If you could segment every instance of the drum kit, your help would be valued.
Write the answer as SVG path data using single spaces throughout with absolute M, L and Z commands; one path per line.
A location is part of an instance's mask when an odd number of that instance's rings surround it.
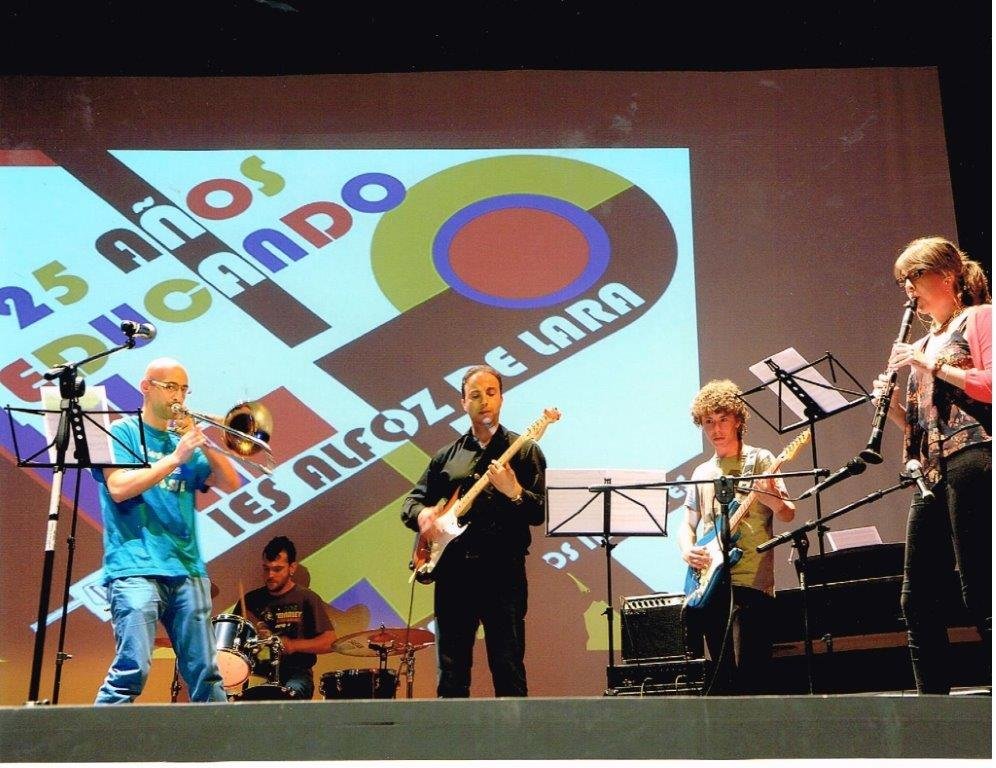
M 273 635 L 261 639 L 253 623 L 242 616 L 234 614 L 221 614 L 212 619 L 216 642 L 217 662 L 223 686 L 228 693 L 229 700 L 233 702 L 271 700 L 290 700 L 297 697 L 294 691 L 280 684 L 279 672 L 282 646 L 279 636 Z M 263 678 L 264 682 L 252 683 L 250 679 L 253 674 L 261 671 L 268 664 L 268 673 Z
M 416 628 L 387 628 L 382 624 L 378 629 L 352 633 L 337 640 L 332 647 L 333 651 L 349 656 L 378 658 L 378 667 L 374 669 L 349 669 L 324 673 L 320 680 L 320 691 L 324 699 L 395 699 L 400 675 L 404 675 L 406 679 L 406 697 L 412 698 L 415 668 L 415 652 L 433 644 L 435 636 L 427 630 Z M 398 671 L 387 668 L 387 661 L 390 656 L 401 656 Z
M 415 669 L 415 652 L 434 644 L 434 635 L 427 630 L 416 628 L 387 628 L 382 624 L 378 629 L 366 630 L 346 635 L 333 642 L 332 651 L 348 656 L 378 658 L 378 668 L 354 668 L 324 673 L 320 678 L 319 689 L 324 700 L 369 699 L 395 699 L 400 676 L 406 677 L 406 697 L 412 698 Z M 273 635 L 261 639 L 251 621 L 237 614 L 219 614 L 211 620 L 216 640 L 217 662 L 223 685 L 231 702 L 291 700 L 297 699 L 295 692 L 279 683 L 280 661 L 283 651 L 279 636 Z M 176 703 L 180 689 L 178 666 L 174 664 L 170 701 Z M 400 657 L 397 670 L 388 668 L 388 659 L 392 656 Z M 158 638 L 156 647 L 171 647 L 168 638 Z

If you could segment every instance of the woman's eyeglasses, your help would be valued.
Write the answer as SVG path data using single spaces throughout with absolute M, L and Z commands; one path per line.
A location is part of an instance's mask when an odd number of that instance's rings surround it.
M 896 282 L 899 287 L 904 288 L 907 280 L 914 283 L 922 277 L 928 270 L 921 268 L 917 268 L 896 279 Z

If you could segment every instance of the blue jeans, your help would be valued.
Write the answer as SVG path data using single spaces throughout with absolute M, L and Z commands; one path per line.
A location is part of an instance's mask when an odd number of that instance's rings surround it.
M 191 702 L 228 701 L 215 660 L 216 644 L 211 617 L 210 580 L 202 577 L 154 577 L 134 576 L 111 580 L 108 590 L 116 648 L 116 655 L 95 700 L 95 704 L 130 703 L 143 691 L 150 671 L 157 621 L 162 621 L 175 651 L 179 670 L 188 687 Z
M 285 674 L 282 669 L 280 676 L 282 685 L 294 692 L 299 699 L 306 700 L 311 700 L 315 690 L 313 675 L 311 668 L 303 670 L 291 670 Z

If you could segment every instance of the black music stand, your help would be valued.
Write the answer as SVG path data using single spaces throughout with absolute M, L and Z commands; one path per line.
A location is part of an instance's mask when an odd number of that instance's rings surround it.
M 870 397 L 855 378 L 829 351 L 813 362 L 808 362 L 792 348 L 788 348 L 750 367 L 751 372 L 763 381 L 760 385 L 741 394 L 740 399 L 780 435 L 808 426 L 810 430 L 812 465 L 815 471 L 818 467 L 818 455 L 816 423 L 868 401 Z M 773 390 L 778 400 L 777 424 L 773 423 L 746 398 L 765 389 Z M 820 524 L 821 514 L 820 494 L 818 490 L 815 494 L 817 536 L 820 555 L 824 554 L 824 527 Z M 848 389 L 838 384 L 838 369 L 852 381 L 857 390 Z M 785 424 L 785 407 L 795 412 L 801 419 L 790 424 Z M 830 380 L 823 376 L 818 366 L 824 362 L 828 365 Z M 765 381 L 767 370 L 774 376 Z M 853 400 L 848 400 L 845 395 L 855 396 Z
M 728 553 L 729 522 L 725 515 L 734 496 L 734 486 L 742 482 L 778 477 L 812 475 L 812 471 L 736 476 L 724 476 L 708 480 L 655 481 L 640 483 L 612 483 L 611 478 L 605 478 L 604 483 L 585 486 L 580 483 L 586 479 L 607 475 L 629 479 L 641 475 L 640 471 L 626 470 L 552 470 L 547 474 L 558 472 L 555 478 L 571 485 L 547 485 L 547 536 L 600 536 L 606 553 L 607 606 L 604 612 L 607 618 L 609 663 L 607 673 L 615 668 L 614 653 L 611 566 L 612 535 L 635 536 L 667 536 L 667 496 L 664 505 L 662 525 L 648 506 L 635 497 L 639 492 L 659 491 L 691 484 L 711 484 L 715 486 L 723 517 L 717 532 L 725 564 Z M 612 492 L 630 504 L 620 517 L 629 523 L 629 530 L 623 531 L 614 522 L 611 498 Z M 551 520 L 559 510 L 550 494 L 550 490 L 571 492 L 573 496 L 562 500 L 560 505 L 571 511 L 558 523 L 551 525 Z M 599 507 L 593 503 L 600 494 L 603 500 L 601 507 L 601 530 L 597 529 Z M 660 476 L 665 473 L 644 473 Z
M 739 396 L 748 407 L 777 432 L 782 434 L 808 426 L 810 431 L 812 464 L 816 480 L 828 471 L 819 469 L 816 423 L 868 401 L 870 397 L 857 380 L 830 351 L 813 362 L 807 362 L 795 349 L 790 347 L 750 367 L 751 372 L 763 382 Z M 813 693 L 814 685 L 812 666 L 812 643 L 809 627 L 806 569 L 809 541 L 807 536 L 803 535 L 794 539 L 793 545 L 799 559 L 797 570 L 802 600 L 804 643 L 809 691 Z M 746 398 L 765 389 L 771 389 L 777 397 L 777 424 L 773 423 Z M 820 493 L 818 489 L 814 495 L 816 514 L 814 526 L 820 555 L 826 553 L 824 540 L 826 529 L 823 520 Z M 857 389 L 851 389 L 838 385 L 838 368 Z M 785 408 L 794 412 L 801 419 L 790 424 L 785 423 Z M 823 375 L 819 367 L 823 363 L 827 364 L 829 379 Z M 854 397 L 849 401 L 845 395 Z
M 547 470 L 547 537 L 583 536 L 599 537 L 606 556 L 606 608 L 603 614 L 607 617 L 609 669 L 614 668 L 614 626 L 611 569 L 612 551 L 616 545 L 611 542 L 612 536 L 667 536 L 667 500 L 662 515 L 654 512 L 658 505 L 653 504 L 646 491 L 659 491 L 680 483 L 665 483 L 666 474 L 661 471 L 629 470 L 591 470 L 576 469 L 572 470 Z M 644 483 L 612 485 L 613 478 L 620 480 L 644 480 Z M 612 503 L 613 492 L 618 498 L 616 507 Z M 601 506 L 594 503 L 600 496 L 602 500 Z
M 27 705 L 50 703 L 38 698 L 54 563 L 55 545 L 62 487 L 66 470 L 73 467 L 77 470 L 73 504 L 70 536 L 67 540 L 68 557 L 52 703 L 57 705 L 63 663 L 72 657 L 64 652 L 64 647 L 78 513 L 78 507 L 82 470 L 93 468 L 137 468 L 149 466 L 142 429 L 142 456 L 133 455 L 136 461 L 129 464 L 113 462 L 113 454 L 102 461 L 93 461 L 87 439 L 88 428 L 98 430 L 123 447 L 128 448 L 95 419 L 94 415 L 135 415 L 141 420 L 140 412 L 97 410 L 85 411 L 80 402 L 86 390 L 86 385 L 78 369 L 90 362 L 136 345 L 134 330 L 125 343 L 77 362 L 63 364 L 46 372 L 43 377 L 49 381 L 57 381 L 61 400 L 59 410 L 5 407 L 10 422 L 18 468 L 53 468 L 53 474 L 44 552 L 35 641 Z M 52 442 L 25 458 L 21 458 L 13 416 L 14 412 L 34 414 L 59 413 L 59 418 Z M 38 457 L 47 452 L 55 453 L 49 461 L 39 461 Z M 70 434 L 74 443 L 70 457 Z

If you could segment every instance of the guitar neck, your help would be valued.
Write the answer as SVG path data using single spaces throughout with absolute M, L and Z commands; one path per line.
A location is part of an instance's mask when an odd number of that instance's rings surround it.
M 478 495 L 490 485 L 490 478 L 486 470 L 469 490 L 458 500 L 459 507 L 455 511 L 455 516 L 459 518 L 465 515 Z M 498 459 L 499 464 L 504 465 L 514 456 L 529 437 L 525 432 L 514 440 Z

